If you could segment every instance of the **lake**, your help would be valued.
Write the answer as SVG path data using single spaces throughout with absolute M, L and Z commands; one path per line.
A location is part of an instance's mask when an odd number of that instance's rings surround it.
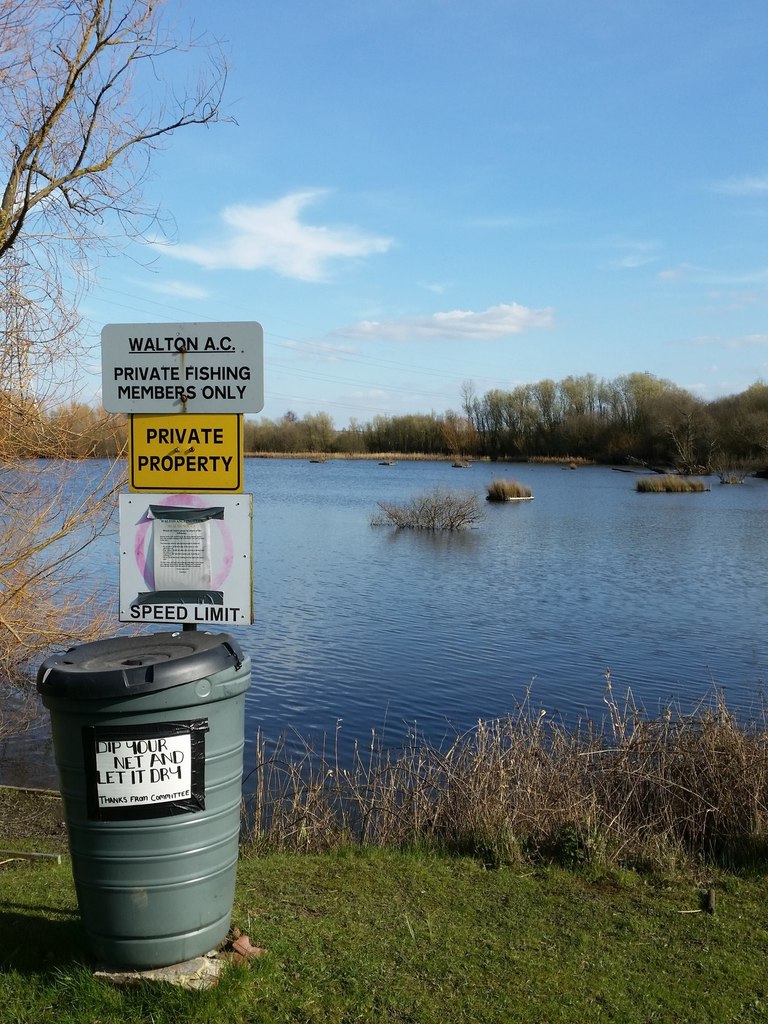
M 415 731 L 435 742 L 514 709 L 530 689 L 532 702 L 573 721 L 580 715 L 603 719 L 605 676 L 609 670 L 615 695 L 631 694 L 651 715 L 671 700 L 687 710 L 719 688 L 732 708 L 747 717 L 760 711 L 768 666 L 765 647 L 768 574 L 766 531 L 768 481 L 748 478 L 743 485 L 725 486 L 710 477 L 711 491 L 699 494 L 638 494 L 635 475 L 601 467 L 475 464 L 458 470 L 448 462 L 400 461 L 389 467 L 373 461 L 250 459 L 246 461 L 246 490 L 254 494 L 254 625 L 229 630 L 253 660 L 252 685 L 247 697 L 246 772 L 253 766 L 253 741 L 257 727 L 271 740 L 285 733 L 290 751 L 301 751 L 305 739 L 319 747 L 326 736 L 347 758 L 355 740 L 368 745 L 372 730 L 394 745 Z M 475 529 L 454 533 L 433 534 L 370 525 L 379 501 L 400 502 L 436 487 L 475 492 L 481 500 L 484 518 Z M 7 743 L 0 764 L 0 783 L 56 784 L 45 728 L 23 742 Z M 118 590 L 118 542 L 110 535 L 84 558 L 82 573 Z M 498 505 L 485 502 L 485 485 L 495 477 L 511 477 L 531 487 L 535 500 Z M 68 464 L 74 494 L 94 466 Z

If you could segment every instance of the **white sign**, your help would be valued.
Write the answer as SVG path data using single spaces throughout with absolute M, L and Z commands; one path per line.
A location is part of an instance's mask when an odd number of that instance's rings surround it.
M 244 625 L 253 623 L 252 534 L 252 495 L 174 494 L 120 494 L 120 622 L 181 623 L 192 626 L 218 624 Z
M 155 585 L 160 591 L 177 590 L 212 590 L 211 520 L 194 520 L 190 522 L 173 519 L 168 520 L 160 518 L 155 522 L 153 530 L 153 550 Z
M 96 793 L 99 808 L 120 808 L 155 805 L 192 799 L 192 735 L 188 733 L 142 739 L 97 739 L 95 745 Z
M 102 403 L 106 411 L 128 413 L 257 413 L 264 405 L 263 370 L 263 330 L 259 322 L 249 321 L 175 324 L 108 324 L 102 330 Z

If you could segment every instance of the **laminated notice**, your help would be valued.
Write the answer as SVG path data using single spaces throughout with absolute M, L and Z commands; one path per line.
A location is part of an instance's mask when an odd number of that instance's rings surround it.
M 212 589 L 211 519 L 223 518 L 223 508 L 196 509 L 150 506 L 150 513 L 155 520 L 153 530 L 153 551 L 156 591 L 207 591 Z
M 154 529 L 153 548 L 156 585 L 160 591 L 174 590 L 211 589 L 210 531 L 207 523 L 191 523 L 161 520 L 156 523 Z

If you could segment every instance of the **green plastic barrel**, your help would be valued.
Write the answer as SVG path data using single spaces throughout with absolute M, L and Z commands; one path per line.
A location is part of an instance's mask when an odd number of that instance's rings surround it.
M 227 634 L 187 631 L 115 638 L 83 645 L 45 661 L 38 672 L 37 687 L 50 713 L 57 771 L 63 800 L 80 914 L 93 953 L 102 964 L 135 969 L 159 967 L 182 962 L 214 949 L 227 935 L 233 906 L 238 853 L 243 759 L 245 693 L 250 683 L 250 661 Z

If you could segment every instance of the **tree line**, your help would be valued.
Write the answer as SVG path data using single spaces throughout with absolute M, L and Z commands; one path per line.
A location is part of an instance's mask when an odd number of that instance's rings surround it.
M 743 392 L 708 402 L 667 380 L 645 373 L 633 373 L 608 380 L 591 374 L 516 386 L 513 390 L 492 389 L 480 395 L 469 381 L 462 386 L 460 410 L 376 417 L 363 425 L 354 420 L 338 431 L 327 413 L 311 414 L 300 419 L 290 412 L 277 421 L 263 418 L 246 424 L 246 451 L 295 453 L 303 451 L 333 454 L 364 454 L 387 453 L 517 460 L 536 458 L 578 458 L 604 463 L 637 463 L 673 467 L 683 473 L 708 473 L 723 468 L 761 468 L 768 465 L 768 385 L 758 381 Z
M 309 413 L 300 418 L 290 410 L 277 420 L 264 417 L 246 420 L 244 429 L 246 453 L 366 455 L 385 453 L 439 457 L 472 457 L 496 460 L 524 460 L 533 458 L 582 459 L 611 464 L 632 463 L 673 468 L 682 473 L 707 473 L 724 469 L 761 469 L 768 466 L 768 385 L 758 381 L 741 393 L 707 402 L 670 382 L 647 373 L 634 373 L 607 380 L 590 375 L 519 385 L 510 391 L 494 389 L 479 395 L 469 381 L 461 389 L 461 410 L 375 417 L 368 423 L 353 421 L 339 429 L 327 413 Z M 16 450 L 29 457 L 117 457 L 126 453 L 127 417 L 105 414 L 81 402 L 71 402 L 45 414 L 29 403 L 12 402 L 7 394 L 0 401 L 8 411 L 2 418 Z

